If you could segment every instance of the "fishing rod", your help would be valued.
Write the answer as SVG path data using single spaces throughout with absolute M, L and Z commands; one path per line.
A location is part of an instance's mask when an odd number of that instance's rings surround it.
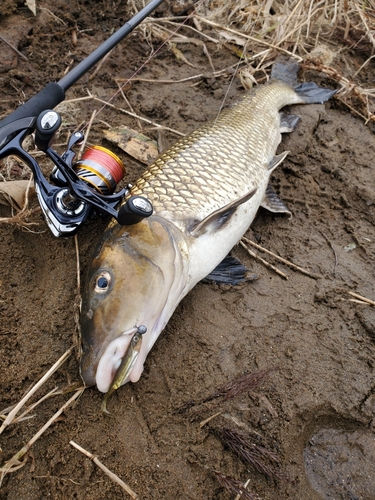
M 110 151 L 98 146 L 88 149 L 80 161 L 75 162 L 76 153 L 73 148 L 83 143 L 84 135 L 80 132 L 73 133 L 68 142 L 66 151 L 60 156 L 52 147 L 54 137 L 61 124 L 61 116 L 52 109 L 65 99 L 65 92 L 132 31 L 165 0 L 151 0 L 148 4 L 107 40 L 57 82 L 50 82 L 39 92 L 5 118 L 0 121 L 0 159 L 10 155 L 15 155 L 26 163 L 31 169 L 34 176 L 35 190 L 48 227 L 56 237 L 74 235 L 82 224 L 95 213 L 101 215 L 108 214 L 112 216 L 122 225 L 134 224 L 153 213 L 153 206 L 146 198 L 138 196 L 131 197 L 117 211 L 116 207 L 128 192 L 126 188 L 114 194 L 117 184 L 123 177 L 124 167 L 120 159 Z M 35 132 L 35 145 L 53 161 L 54 165 L 49 181 L 44 176 L 37 161 L 23 149 L 22 144 L 26 136 Z

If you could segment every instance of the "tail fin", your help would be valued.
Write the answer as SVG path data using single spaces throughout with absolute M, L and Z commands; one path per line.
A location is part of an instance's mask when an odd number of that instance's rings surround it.
M 338 90 L 332 90 L 323 88 L 319 86 L 313 82 L 307 82 L 298 85 L 294 89 L 297 94 L 303 99 L 304 103 L 308 104 L 319 103 L 323 103 L 330 99 Z
M 330 99 L 338 90 L 323 89 L 313 82 L 309 82 L 298 84 L 297 76 L 299 69 L 299 64 L 286 56 L 281 55 L 277 57 L 272 67 L 271 78 L 280 80 L 290 85 L 306 104 L 323 103 Z

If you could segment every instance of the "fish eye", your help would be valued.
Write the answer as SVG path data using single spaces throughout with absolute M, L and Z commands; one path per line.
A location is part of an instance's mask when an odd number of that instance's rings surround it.
M 111 281 L 111 276 L 109 272 L 107 271 L 103 271 L 96 277 L 94 290 L 98 293 L 105 293 L 109 288 Z

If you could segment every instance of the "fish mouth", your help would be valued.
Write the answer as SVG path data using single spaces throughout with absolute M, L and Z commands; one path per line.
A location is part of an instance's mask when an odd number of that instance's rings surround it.
M 98 390 L 103 393 L 107 393 L 110 389 L 123 360 L 131 347 L 131 342 L 134 335 L 138 331 L 140 327 L 134 327 L 122 333 L 107 346 L 100 358 L 96 371 L 94 384 L 96 383 Z M 125 374 L 124 378 L 121 382 L 121 386 L 128 381 L 137 382 L 139 379 L 143 371 L 143 361 L 137 359 L 129 372 Z

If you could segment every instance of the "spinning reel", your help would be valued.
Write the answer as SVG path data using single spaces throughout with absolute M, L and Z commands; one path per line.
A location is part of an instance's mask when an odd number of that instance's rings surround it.
M 117 185 L 124 175 L 124 167 L 120 159 L 108 150 L 97 146 L 87 150 L 79 161 L 75 162 L 76 154 L 73 147 L 81 145 L 85 136 L 80 132 L 75 132 L 70 139 L 66 150 L 60 157 L 52 147 L 53 139 L 61 124 L 61 117 L 53 108 L 65 99 L 65 91 L 125 37 L 164 0 L 152 0 L 149 4 L 58 82 L 48 84 L 37 94 L 0 122 L 0 159 L 9 155 L 15 155 L 25 162 L 31 169 L 34 175 L 35 188 L 47 225 L 55 236 L 67 236 L 75 234 L 82 223 L 95 214 L 112 216 L 122 225 L 134 224 L 151 215 L 153 211 L 152 204 L 146 198 L 139 196 L 130 197 L 118 210 L 116 208 L 128 193 L 126 188 L 114 194 Z M 44 176 L 36 160 L 22 148 L 22 144 L 25 137 L 35 131 L 35 145 L 52 160 L 54 167 L 50 177 L 50 183 Z

